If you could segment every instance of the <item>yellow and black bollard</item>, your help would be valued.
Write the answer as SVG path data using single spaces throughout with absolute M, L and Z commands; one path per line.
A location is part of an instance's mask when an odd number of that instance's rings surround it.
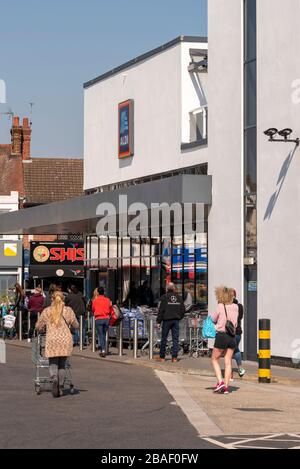
M 259 364 L 258 375 L 260 383 L 271 383 L 271 340 L 270 323 L 270 319 L 260 319 L 259 322 Z

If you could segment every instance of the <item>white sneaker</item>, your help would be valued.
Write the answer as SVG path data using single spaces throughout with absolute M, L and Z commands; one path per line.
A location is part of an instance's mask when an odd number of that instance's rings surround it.
M 28 343 L 31 343 L 31 339 L 29 337 L 27 340 Z

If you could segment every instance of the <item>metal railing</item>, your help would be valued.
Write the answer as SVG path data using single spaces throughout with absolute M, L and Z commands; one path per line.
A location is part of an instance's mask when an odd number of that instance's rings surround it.
M 79 341 L 80 351 L 84 350 L 83 349 L 83 317 L 81 314 L 80 319 L 80 323 L 79 332 L 80 336 Z

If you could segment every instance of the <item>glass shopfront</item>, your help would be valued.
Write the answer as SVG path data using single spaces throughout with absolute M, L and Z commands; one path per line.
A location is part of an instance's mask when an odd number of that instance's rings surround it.
M 87 291 L 90 296 L 96 286 L 103 286 L 112 300 L 126 305 L 130 307 L 139 304 L 157 305 L 160 297 L 165 291 L 167 282 L 174 282 L 178 292 L 185 298 L 188 292 L 191 296 L 193 303 L 199 305 L 203 310 L 207 309 L 208 291 L 208 266 L 207 229 L 201 233 L 166 237 L 139 237 L 135 238 L 114 236 L 99 237 L 94 235 L 86 236 L 86 255 Z

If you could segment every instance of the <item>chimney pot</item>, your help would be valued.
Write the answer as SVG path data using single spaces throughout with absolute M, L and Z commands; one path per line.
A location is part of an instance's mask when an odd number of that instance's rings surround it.
M 21 141 L 22 137 L 21 133 L 22 133 L 21 127 L 19 125 L 19 118 L 18 116 L 14 116 L 13 121 L 13 125 L 11 130 L 12 144 L 12 154 L 15 155 L 21 155 L 21 147 L 22 143 Z
M 26 117 L 23 118 L 22 133 L 22 160 L 30 160 L 30 154 L 31 134 L 31 129 L 29 125 L 29 119 Z
M 24 117 L 23 120 L 23 127 L 29 127 L 29 119 L 26 117 Z

